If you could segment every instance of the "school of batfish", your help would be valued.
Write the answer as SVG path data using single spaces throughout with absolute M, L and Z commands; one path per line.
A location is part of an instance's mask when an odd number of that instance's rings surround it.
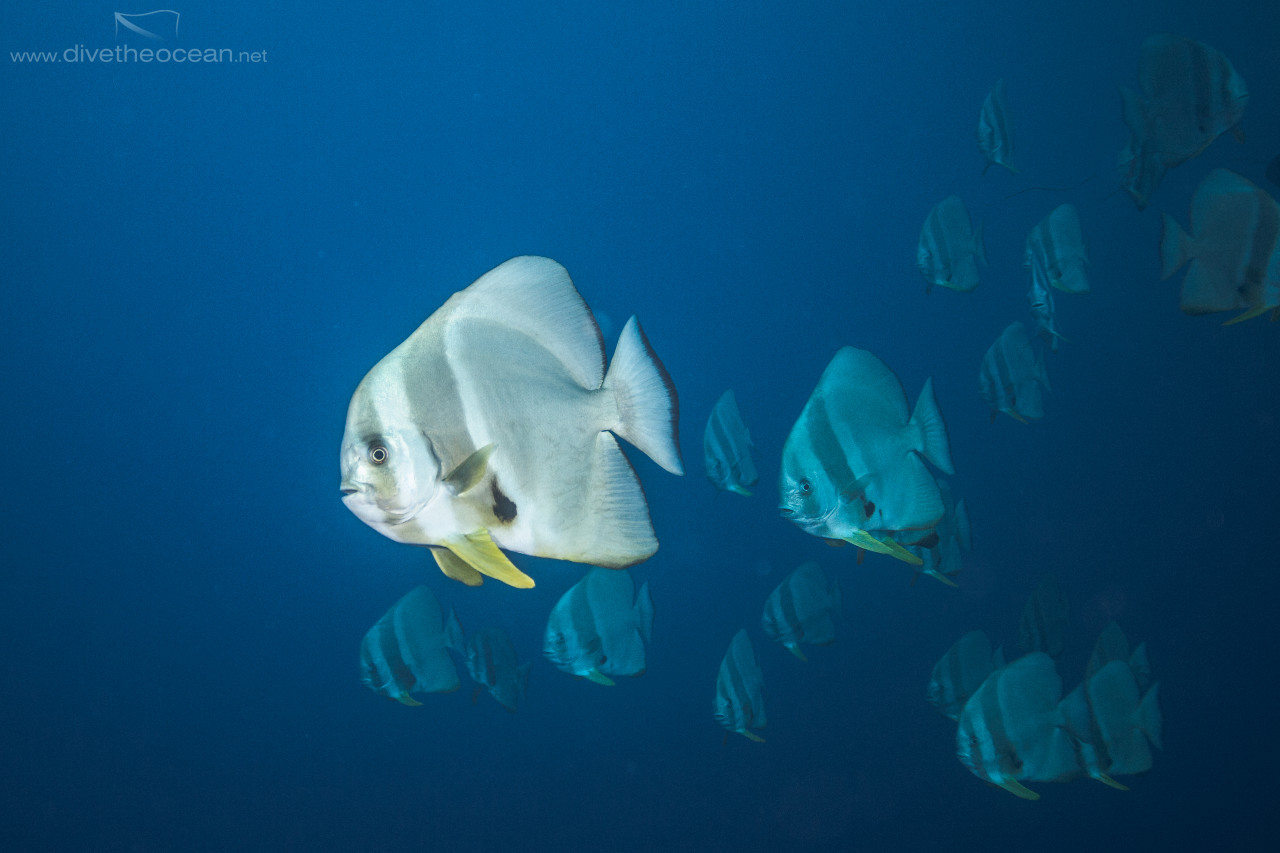
M 655 610 L 648 582 L 637 588 L 627 568 L 652 557 L 659 545 L 643 490 L 619 442 L 628 443 L 671 474 L 682 475 L 675 385 L 634 317 L 626 323 L 607 362 L 601 328 L 563 266 L 548 258 L 525 256 L 506 261 L 454 295 L 369 371 L 351 396 L 340 455 L 342 500 L 358 518 L 393 541 L 427 548 L 443 575 L 474 587 L 488 577 L 517 588 L 535 585 L 507 552 L 591 566 L 554 604 L 543 632 L 543 656 L 564 673 L 608 686 L 645 672 Z M 1062 653 L 1069 609 L 1065 592 L 1048 576 L 1026 601 L 1013 660 L 978 630 L 963 635 L 936 664 L 928 688 L 928 703 L 957 724 L 956 755 L 973 774 L 1022 798 L 1039 797 L 1024 784 L 1090 778 L 1123 790 L 1116 777 L 1146 772 L 1161 741 L 1161 714 L 1145 643 L 1134 649 L 1114 622 L 1100 634 L 1080 684 L 1065 695 L 1055 661 Z M 945 421 L 928 378 L 912 406 L 899 376 L 872 352 L 846 345 L 833 354 L 780 449 L 779 514 L 803 532 L 851 550 L 886 555 L 953 587 L 972 544 L 968 509 L 945 478 L 955 474 Z M 1185 269 L 1179 305 L 1186 314 L 1238 311 L 1227 325 L 1280 310 L 1280 205 L 1265 191 L 1235 172 L 1215 167 L 1191 198 L 1188 229 L 1166 212 L 1159 247 L 1162 279 Z M 1121 116 L 1132 137 L 1119 158 L 1123 190 L 1144 210 L 1166 172 L 1198 156 L 1223 132 L 1236 134 L 1249 97 L 1243 79 L 1220 51 L 1185 37 L 1155 34 L 1140 46 L 1138 91 L 1123 89 Z M 418 695 L 458 689 L 457 655 L 477 686 L 513 712 L 524 695 L 530 673 L 504 629 L 486 627 L 468 635 L 425 584 L 404 595 L 365 635 L 360 657 L 364 681 L 373 691 L 410 706 Z M 1026 424 L 1043 418 L 1050 387 L 1046 363 L 1070 339 L 1059 330 L 1054 295 L 1089 293 L 1085 233 L 1077 207 L 1061 203 L 1030 229 L 1024 242 L 1031 323 L 1012 320 L 977 363 L 977 392 L 990 410 Z M 802 646 L 834 643 L 842 611 L 841 584 L 814 562 L 806 562 L 787 575 L 765 600 L 760 624 L 765 636 L 805 662 Z M 987 261 L 983 233 L 958 196 L 936 203 L 920 231 L 916 260 L 927 288 L 974 291 Z M 757 742 L 767 721 L 761 669 L 746 628 L 733 635 L 715 678 L 713 716 L 724 728 Z M 725 391 L 708 416 L 703 441 L 705 476 L 720 491 L 750 497 L 759 480 L 754 445 L 732 390 Z M 993 85 L 980 110 L 976 141 L 986 161 L 1018 174 L 1004 79 Z M 1280 182 L 1280 157 L 1266 175 Z

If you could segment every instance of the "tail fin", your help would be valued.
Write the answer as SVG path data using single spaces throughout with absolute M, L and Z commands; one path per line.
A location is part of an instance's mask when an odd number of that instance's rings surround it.
M 637 595 L 634 606 L 634 612 L 637 618 L 639 633 L 647 646 L 651 641 L 652 626 L 654 614 L 654 607 L 647 580 L 641 586 Z
M 910 419 L 910 425 L 918 429 L 921 437 L 919 452 L 930 462 L 948 475 L 954 475 L 946 426 L 938 406 L 930 377 L 925 383 Z
M 1166 280 L 1174 274 L 1189 258 L 1190 238 L 1177 222 L 1166 212 L 1163 216 L 1163 225 L 1160 243 L 1161 263 L 1161 279 Z
M 604 387 L 611 388 L 616 396 L 620 422 L 607 428 L 639 449 L 667 471 L 679 475 L 683 474 L 678 442 L 678 401 L 674 385 L 633 315 L 628 321 L 621 334 L 611 363 L 604 380 Z

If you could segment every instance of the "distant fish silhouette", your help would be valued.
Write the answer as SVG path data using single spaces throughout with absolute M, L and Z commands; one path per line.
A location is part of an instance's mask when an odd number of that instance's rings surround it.
M 754 445 L 739 412 L 733 390 L 727 390 L 721 396 L 712 411 L 704 432 L 704 460 L 708 479 L 719 489 L 747 496 L 751 495 L 750 488 L 758 482 L 759 476 L 751 452 Z
M 763 629 L 769 638 L 781 644 L 802 661 L 807 660 L 799 648 L 800 643 L 824 645 L 834 642 L 837 619 L 841 608 L 841 592 L 837 580 L 827 577 L 817 563 L 806 562 L 794 570 L 775 588 L 766 601 L 762 618 Z
M 1013 135 L 1008 115 L 1006 89 L 1004 79 L 999 79 L 993 86 L 984 102 L 980 115 L 977 131 L 978 145 L 987 162 L 983 169 L 983 174 L 993 165 L 1000 165 L 1015 173 L 1020 171 L 1012 165 L 1012 159 L 1014 147 Z
M 756 660 L 753 647 L 745 629 L 741 629 L 735 634 L 721 663 L 716 682 L 716 692 L 713 708 L 713 716 L 727 731 L 736 732 L 755 742 L 763 742 L 763 738 L 750 729 L 765 727 L 767 722 L 763 698 L 763 677 Z

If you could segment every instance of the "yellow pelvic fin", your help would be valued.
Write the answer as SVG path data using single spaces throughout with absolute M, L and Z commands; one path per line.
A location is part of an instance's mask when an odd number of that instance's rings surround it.
M 419 707 L 423 704 L 412 698 L 409 694 L 400 694 L 399 696 L 393 697 L 401 704 L 411 707 Z
M 1014 779 L 1007 779 L 998 783 L 1000 787 L 1021 798 L 1034 801 L 1039 799 L 1040 795 L 1030 790 Z
M 935 571 L 928 571 L 927 573 L 946 585 L 954 588 L 958 588 L 958 584 L 945 574 Z
M 845 537 L 846 541 L 868 550 L 892 556 L 909 564 L 918 566 L 923 564 L 923 560 L 892 539 L 880 539 L 865 531 L 856 531 L 849 536 Z
M 740 485 L 736 484 L 733 484 L 728 487 L 729 491 L 748 497 L 752 495 L 751 491 Z
M 466 562 L 447 548 L 441 547 L 430 547 L 432 554 L 438 566 L 446 576 L 469 586 L 478 586 L 483 584 L 483 576 Z
M 611 687 L 616 686 L 614 681 L 604 675 L 594 668 L 593 668 L 583 675 L 585 678 L 595 683 Z
M 484 476 L 487 470 L 487 461 L 496 446 L 491 443 L 474 451 L 448 474 L 444 481 L 455 494 L 462 494 L 476 485 Z
M 1015 410 L 1011 409 L 1004 409 L 1005 413 L 1019 422 L 1027 426 L 1029 423 L 1022 415 Z
M 1262 304 L 1252 308 L 1233 318 L 1222 323 L 1223 326 L 1230 326 L 1260 316 L 1275 307 L 1267 304 Z
M 743 729 L 738 732 L 749 740 L 758 743 L 765 743 L 764 739 L 758 735 L 748 730 Z
M 1130 789 L 1126 786 L 1118 782 L 1107 774 L 1099 772 L 1098 774 L 1093 777 L 1104 784 L 1121 791 L 1129 791 Z
M 807 657 L 802 652 L 797 645 L 788 645 L 787 647 L 790 652 L 802 662 L 808 662 Z
M 534 580 L 515 567 L 492 540 L 487 530 L 481 528 L 469 534 L 452 538 L 443 543 L 455 556 L 480 573 L 517 588 L 533 588 Z

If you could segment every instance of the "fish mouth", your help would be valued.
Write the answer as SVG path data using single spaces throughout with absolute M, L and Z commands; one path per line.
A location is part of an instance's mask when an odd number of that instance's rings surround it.
M 382 505 L 368 489 L 360 483 L 354 485 L 344 481 L 340 488 L 342 502 L 351 510 L 362 518 L 369 514 L 377 513 L 381 515 L 380 522 L 396 526 L 411 520 L 422 509 L 422 505 L 412 505 L 403 509 L 395 508 Z

